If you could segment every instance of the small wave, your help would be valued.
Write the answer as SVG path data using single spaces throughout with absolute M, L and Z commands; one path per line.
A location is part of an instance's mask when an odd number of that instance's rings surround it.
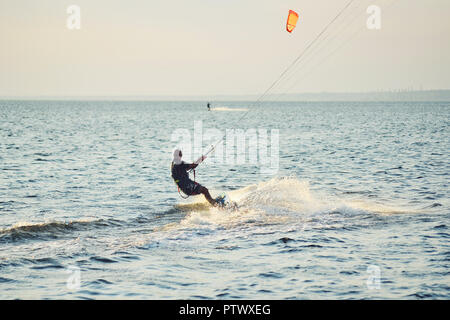
M 273 278 L 280 279 L 284 277 L 285 276 L 279 273 L 270 271 L 271 272 L 261 273 L 258 275 L 259 277 L 268 278 Z
M 290 242 L 294 242 L 297 241 L 291 238 L 285 237 L 284 237 L 277 240 L 271 241 L 268 243 L 264 245 L 266 245 L 270 246 L 275 245 L 280 245 L 278 244 L 283 243 L 285 244 Z
M 90 258 L 90 260 L 103 263 L 117 263 L 118 261 L 116 260 L 103 257 L 98 256 L 94 256 Z
M 113 284 L 113 282 L 100 278 L 96 280 L 94 280 L 88 283 L 88 287 L 90 285 L 99 286 Z
M 433 208 L 442 207 L 443 205 L 439 203 L 432 203 L 434 204 L 424 207 L 424 209 L 429 209 Z
M 36 156 L 45 157 L 51 156 L 53 154 L 51 153 L 38 152 L 33 154 Z
M 19 203 L 20 202 L 12 201 L 14 200 L 10 200 L 8 201 L 0 201 L 0 208 L 4 207 L 5 208 L 7 206 L 12 206 Z
M 51 265 L 34 266 L 30 268 L 36 270 L 53 269 L 62 269 L 65 267 L 59 264 L 49 264 Z
M 291 242 L 291 241 L 295 241 L 296 240 L 286 237 L 282 237 L 284 238 L 281 238 L 278 240 L 284 243 Z
M 54 239 L 67 234 L 68 231 L 72 231 L 87 230 L 93 228 L 97 228 L 115 224 L 114 220 L 111 222 L 101 219 L 86 219 L 84 220 L 79 220 L 67 222 L 54 221 L 39 223 L 21 222 L 17 223 L 11 227 L 3 229 L 0 229 L 0 241 L 10 242 L 8 241 L 30 240 L 37 239 L 41 240 L 50 239 Z
M 0 277 L 0 283 L 9 283 L 16 282 L 16 280 L 8 278 L 2 277 Z

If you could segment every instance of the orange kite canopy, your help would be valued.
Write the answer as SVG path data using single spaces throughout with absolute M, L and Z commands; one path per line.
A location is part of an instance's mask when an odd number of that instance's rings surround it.
M 293 10 L 289 10 L 289 13 L 287 21 L 286 30 L 290 33 L 293 31 L 296 26 L 297 22 L 299 18 L 298 14 L 294 11 Z

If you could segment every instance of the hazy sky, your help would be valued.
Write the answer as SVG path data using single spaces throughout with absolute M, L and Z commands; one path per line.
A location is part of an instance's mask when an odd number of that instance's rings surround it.
M 256 94 L 263 92 L 332 19 L 349 0 L 132 0 L 0 0 L 0 96 L 87 96 Z M 354 4 L 330 30 L 315 49 L 275 92 L 364 91 L 413 87 L 417 89 L 450 89 L 450 0 L 355 0 Z M 381 6 L 382 30 L 368 30 L 366 8 L 372 4 Z M 66 26 L 68 5 L 77 4 L 81 9 L 81 30 L 69 30 Z M 299 12 L 300 23 L 291 35 L 284 30 L 289 8 Z

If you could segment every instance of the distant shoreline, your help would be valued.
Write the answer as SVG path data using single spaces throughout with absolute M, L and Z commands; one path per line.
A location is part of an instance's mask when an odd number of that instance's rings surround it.
M 325 92 L 307 93 L 276 95 L 272 94 L 265 97 L 264 102 L 278 101 L 289 102 L 310 102 L 319 101 L 324 102 L 328 101 L 339 102 L 337 101 L 348 102 L 450 102 L 450 90 L 435 90 L 409 91 L 405 90 L 403 91 L 349 92 Z M 0 97 L 1 101 L 15 100 L 18 101 L 42 100 L 63 101 L 208 101 L 212 102 L 227 101 L 255 101 L 259 97 L 255 95 L 190 95 L 171 96 L 167 95 L 131 96 L 122 96 L 6 96 Z

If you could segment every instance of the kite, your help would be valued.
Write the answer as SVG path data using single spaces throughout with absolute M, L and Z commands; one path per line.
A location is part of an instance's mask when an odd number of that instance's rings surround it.
M 293 10 L 289 10 L 289 13 L 286 26 L 286 30 L 290 33 L 293 31 L 296 26 L 297 22 L 299 18 L 298 14 L 294 11 Z

